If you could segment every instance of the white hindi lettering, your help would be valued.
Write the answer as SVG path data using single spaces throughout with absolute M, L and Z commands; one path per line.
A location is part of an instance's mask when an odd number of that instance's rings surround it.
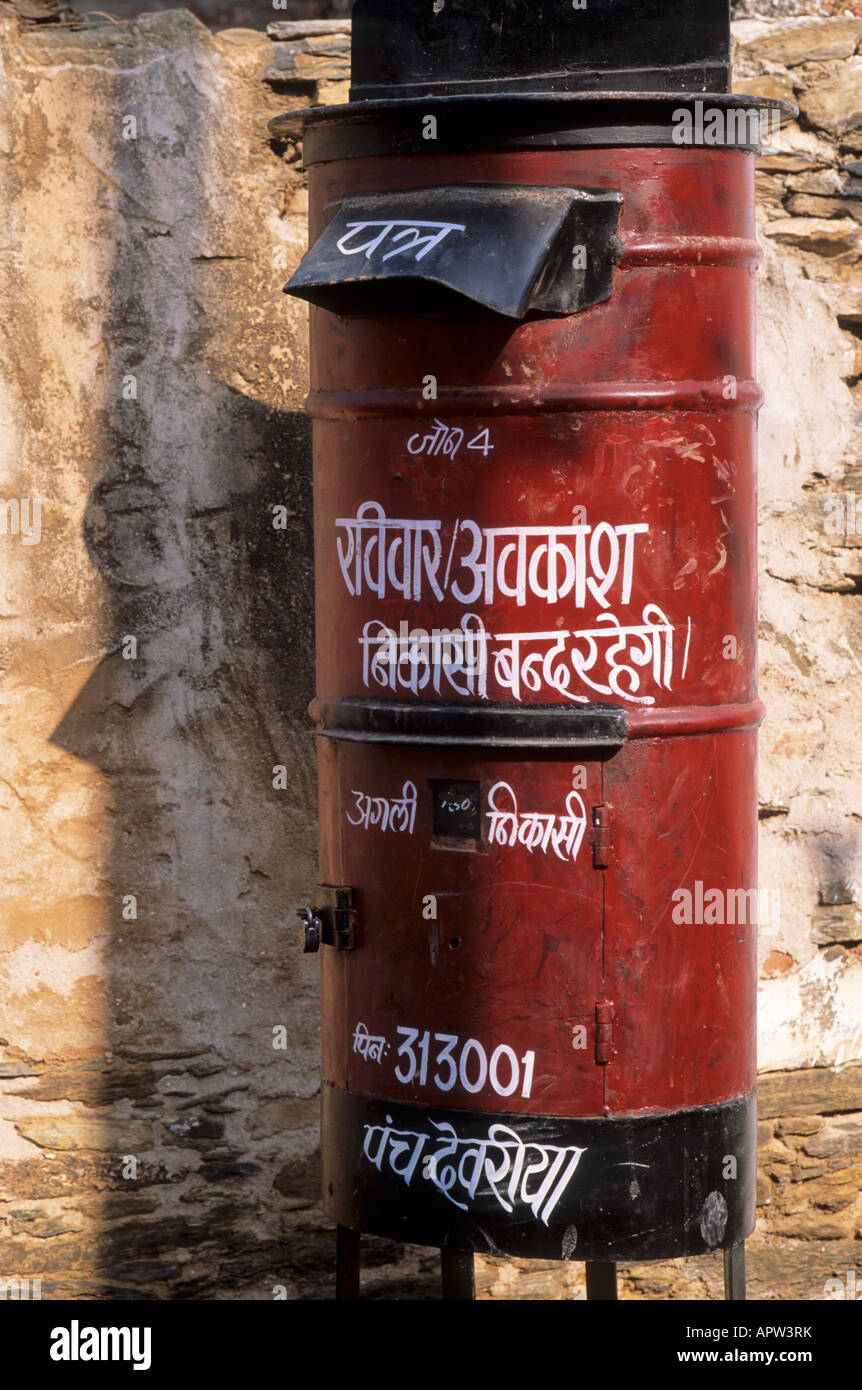
M 356 597 L 369 593 L 384 601 L 396 595 L 413 602 L 451 598 L 461 605 L 493 605 L 508 597 L 521 607 L 538 598 L 551 606 L 568 599 L 577 610 L 596 603 L 601 610 L 591 626 L 580 629 L 489 633 L 477 612 L 466 613 L 457 629 L 410 630 L 403 621 L 399 633 L 380 620 L 366 623 L 359 641 L 363 656 L 363 679 L 366 689 L 459 694 L 473 698 L 506 697 L 519 702 L 549 693 L 575 703 L 589 703 L 594 693 L 636 705 L 655 705 L 656 695 L 649 690 L 671 691 L 675 664 L 675 626 L 654 602 L 643 606 L 640 620 L 622 622 L 611 605 L 629 606 L 634 584 L 637 539 L 651 530 L 646 523 L 483 528 L 467 518 L 453 522 L 450 536 L 444 536 L 442 520 L 389 519 L 380 503 L 369 501 L 359 506 L 355 517 L 337 519 L 336 548 L 347 592 Z M 692 630 L 688 619 L 681 678 L 687 672 Z M 418 441 L 417 451 L 438 437 L 434 434 Z M 434 421 L 441 432 L 449 427 Z
M 519 811 L 516 793 L 508 783 L 499 782 L 489 791 L 487 816 L 490 820 L 489 843 L 512 848 L 519 844 L 532 853 L 537 850 L 546 855 L 552 850 L 559 859 L 576 861 L 584 836 L 587 824 L 587 813 L 579 793 L 573 790 L 566 801 L 565 815 L 530 813 Z
M 433 456 L 440 455 L 455 458 L 463 442 L 465 433 L 463 429 L 448 426 L 436 418 L 433 422 L 434 428 L 423 436 L 420 432 L 415 434 L 408 440 L 407 447 L 410 454 L 416 456 L 422 454 Z
M 480 618 L 473 613 L 462 618 L 460 629 L 428 633 L 424 631 L 408 632 L 404 623 L 400 634 L 378 621 L 366 624 L 359 642 L 363 652 L 363 680 L 366 688 L 383 687 L 390 691 L 410 690 L 414 695 L 432 685 L 436 693 L 441 692 L 441 680 L 457 693 L 485 698 L 487 694 L 487 671 L 488 635 Z
M 571 1182 L 586 1149 L 572 1146 L 564 1147 L 524 1140 L 512 1126 L 492 1123 L 485 1137 L 460 1138 L 451 1122 L 429 1120 L 431 1132 L 397 1130 L 388 1114 L 383 1125 L 364 1125 L 363 1155 L 380 1172 L 389 1171 L 409 1186 L 417 1171 L 447 1200 L 462 1211 L 469 1211 L 477 1196 L 493 1198 L 502 1210 L 512 1215 L 520 1207 L 526 1207 L 545 1227 Z
M 380 621 L 367 622 L 358 641 L 363 654 L 363 683 L 367 689 L 383 689 L 392 694 L 409 691 L 415 696 L 430 689 L 437 695 L 450 692 L 481 698 L 509 694 L 517 703 L 549 691 L 572 703 L 590 703 L 590 690 L 633 704 L 654 706 L 656 695 L 640 692 L 648 679 L 660 690 L 672 690 L 675 628 L 660 608 L 648 603 L 638 624 L 624 626 L 614 614 L 604 612 L 592 629 L 491 634 L 476 613 L 466 614 L 458 630 L 411 630 L 402 621 L 400 633 Z M 690 642 L 691 622 L 689 618 L 686 651 Z
M 404 784 L 401 796 L 397 798 L 372 797 L 360 791 L 352 790 L 351 794 L 355 799 L 354 814 L 345 814 L 349 824 L 366 829 L 377 828 L 384 832 L 389 831 L 411 835 L 414 831 L 418 793 L 415 784 L 409 781 Z
M 429 432 L 423 435 L 421 431 L 414 434 L 407 441 L 408 452 L 413 456 L 426 455 L 430 457 L 440 456 L 455 459 L 465 439 L 465 431 L 459 427 L 449 426 L 435 418 Z M 466 444 L 467 449 L 483 453 L 486 458 L 495 448 L 490 439 L 490 430 L 485 428 Z
M 390 591 L 417 602 L 426 595 L 426 584 L 435 598 L 442 601 L 444 594 L 437 581 L 442 555 L 441 522 L 401 521 L 387 519 L 383 508 L 375 502 L 367 502 L 358 509 L 356 517 L 337 520 L 336 526 L 347 534 L 337 539 L 337 552 L 342 575 L 349 593 L 355 597 L 369 591 L 383 600 Z
M 352 597 L 368 591 L 383 599 L 393 594 L 417 601 L 432 595 L 439 601 L 447 594 L 466 607 L 481 602 L 491 605 L 499 598 L 514 598 L 520 608 L 527 604 L 529 595 L 554 605 L 572 596 L 576 608 L 584 608 L 590 600 L 609 610 L 614 589 L 623 607 L 631 601 L 637 537 L 650 534 L 648 523 L 520 527 L 482 528 L 470 519 L 455 521 L 444 567 L 443 523 L 439 520 L 388 519 L 381 504 L 371 501 L 361 504 L 355 517 L 337 519 L 337 552 L 344 582 Z M 407 445 L 411 452 L 437 449 L 436 435 L 413 436 Z M 440 447 L 447 451 L 454 436 L 440 434 Z M 434 421 L 442 432 L 449 427 Z
M 383 1058 L 389 1047 L 385 1036 L 372 1036 L 364 1022 L 359 1022 L 356 1026 L 353 1037 L 353 1052 L 365 1059 L 382 1064 Z
M 466 233 L 466 225 L 435 221 L 390 219 L 347 222 L 349 231 L 337 241 L 337 249 L 345 256 L 365 254 L 366 259 L 372 260 L 375 254 L 387 241 L 391 233 L 390 248 L 381 258 L 382 264 L 397 256 L 415 251 L 414 261 L 419 262 L 439 246 L 454 232 Z M 367 232 L 367 238 L 362 240 Z

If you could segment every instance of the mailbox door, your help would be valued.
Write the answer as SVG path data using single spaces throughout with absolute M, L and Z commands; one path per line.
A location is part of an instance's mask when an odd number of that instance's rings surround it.
M 613 809 L 614 855 L 606 874 L 606 990 L 614 1008 L 613 1049 L 607 1068 L 606 1102 L 614 1115 L 648 1109 L 667 1111 L 720 1104 L 752 1093 L 756 1079 L 756 1032 L 749 1024 L 756 1015 L 756 944 L 758 903 L 756 891 L 756 733 L 741 731 L 635 741 L 607 767 L 607 797 Z
M 589 817 L 602 795 L 602 763 L 552 759 L 526 761 L 500 751 L 385 748 L 326 740 L 322 745 L 323 785 L 329 789 L 324 836 L 324 864 L 330 882 L 358 885 L 356 950 L 348 953 L 324 951 L 324 989 L 328 1000 L 323 1076 L 353 1092 L 415 1104 L 430 1113 L 437 1108 L 547 1115 L 602 1114 L 603 1070 L 596 1063 L 594 1026 L 603 970 L 603 882 L 593 863 Z

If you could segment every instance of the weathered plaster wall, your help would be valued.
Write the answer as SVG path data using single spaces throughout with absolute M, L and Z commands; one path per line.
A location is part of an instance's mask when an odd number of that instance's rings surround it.
M 316 1208 L 317 964 L 299 956 L 291 921 L 316 875 L 313 749 L 304 712 L 312 687 L 309 429 L 300 407 L 305 389 L 305 312 L 279 293 L 305 245 L 305 183 L 296 151 L 268 144 L 266 119 L 289 105 L 345 98 L 348 30 L 327 24 L 213 35 L 184 11 L 129 22 L 31 30 L 0 20 L 0 198 L 13 212 L 0 259 L 0 309 L 10 329 L 0 344 L 0 497 L 41 500 L 41 538 L 0 534 L 0 1276 L 43 1277 L 43 1295 L 236 1297 L 319 1296 L 327 1291 L 331 1235 Z M 862 759 L 857 731 L 862 647 L 862 387 L 862 114 L 857 105 L 862 17 L 809 25 L 738 24 L 738 87 L 799 100 L 804 114 L 758 172 L 762 238 L 761 375 L 769 399 L 761 421 L 763 688 L 769 711 L 762 754 L 762 884 L 781 891 L 781 916 L 762 937 L 760 1232 L 752 1243 L 753 1296 L 819 1298 L 829 1275 L 859 1267 L 862 1169 L 862 907 L 859 902 Z M 569 1297 L 582 1291 L 579 1268 L 486 1261 L 479 1270 L 483 1297 Z M 370 1241 L 366 1287 L 370 1296 L 430 1295 L 436 1288 L 435 1255 Z M 715 1296 L 721 1265 L 708 1261 L 627 1271 L 631 1297 Z
M 220 28 L 247 25 L 261 30 L 271 21 L 307 21 L 348 17 L 354 0 L 191 0 L 188 9 L 198 18 L 211 27 Z M 124 19 L 129 19 L 147 13 L 174 8 L 173 0 L 100 0 L 99 8 L 101 12 Z M 0 11 L 4 3 L 46 6 L 53 0 L 0 0 Z M 88 7 L 79 1 L 74 8 L 86 13 Z
M 783 133 L 777 150 L 761 157 L 757 176 L 761 235 L 766 257 L 761 277 L 760 372 L 768 400 L 761 418 L 761 668 L 763 693 L 769 712 L 761 743 L 761 883 L 782 895 L 778 930 L 763 932 L 759 1063 L 763 1070 L 845 1064 L 862 1058 L 862 914 L 860 903 L 862 756 L 856 730 L 862 650 L 862 607 L 860 601 L 862 526 L 849 525 L 862 443 L 859 378 L 862 371 L 862 108 L 859 104 L 862 16 L 747 23 L 736 25 L 736 88 L 799 103 L 801 120 Z
M 121 25 L 19 32 L 13 20 L 0 26 L 0 196 L 12 219 L 0 253 L 2 497 L 41 500 L 41 539 L 1 536 L 0 1043 L 0 1275 L 43 1274 L 44 1292 L 213 1294 L 234 1288 L 268 1298 L 291 1257 L 282 1226 L 317 1142 L 317 972 L 296 950 L 291 920 L 316 872 L 312 744 L 304 711 L 312 690 L 309 428 L 300 408 L 305 388 L 304 317 L 280 296 L 286 268 L 301 252 L 302 219 L 284 217 L 282 167 L 268 144 L 266 120 L 281 104 L 259 80 L 270 40 L 245 33 L 216 38 L 183 11 Z M 285 529 L 275 530 L 273 506 L 286 507 Z

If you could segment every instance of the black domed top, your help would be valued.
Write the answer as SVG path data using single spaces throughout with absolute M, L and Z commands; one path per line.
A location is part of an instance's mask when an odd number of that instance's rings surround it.
M 720 93 L 730 91 L 730 0 L 353 0 L 353 101 L 491 93 L 640 92 L 680 91 Z

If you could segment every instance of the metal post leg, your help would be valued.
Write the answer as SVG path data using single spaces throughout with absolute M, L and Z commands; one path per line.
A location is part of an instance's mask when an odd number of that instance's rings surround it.
M 725 1301 L 746 1301 L 746 1269 L 745 1244 L 742 1242 L 724 1251 L 724 1265 Z
M 358 1301 L 360 1296 L 360 1233 L 349 1228 L 338 1226 L 336 1240 L 336 1301 Z
M 472 1252 L 451 1252 L 441 1251 L 442 1287 L 443 1300 L 455 1300 L 470 1301 L 475 1300 L 475 1271 L 474 1256 Z
M 617 1268 L 614 1262 L 586 1262 L 585 1266 L 586 1274 L 587 1299 L 591 1301 L 618 1301 L 617 1280 Z

